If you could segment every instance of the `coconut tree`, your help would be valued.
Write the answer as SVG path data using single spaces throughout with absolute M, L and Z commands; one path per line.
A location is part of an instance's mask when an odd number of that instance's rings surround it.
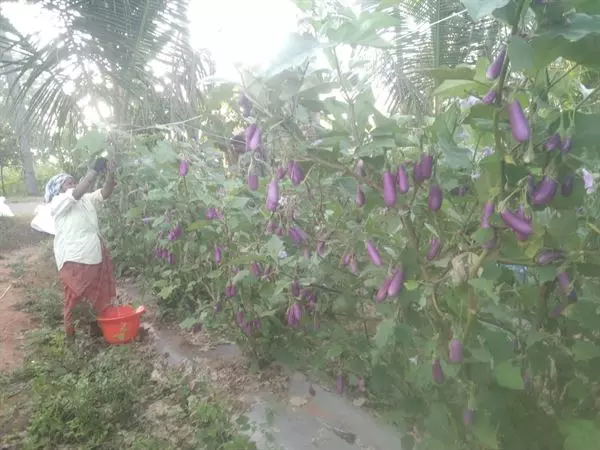
M 491 57 L 503 31 L 501 26 L 491 19 L 474 22 L 466 15 L 464 5 L 458 0 L 400 0 L 393 6 L 388 2 L 377 0 L 362 0 L 361 5 L 363 10 L 368 11 L 378 10 L 386 12 L 402 20 L 405 26 L 398 26 L 393 30 L 391 38 L 394 44 L 393 50 L 378 50 L 372 53 L 374 72 L 387 93 L 387 106 L 391 112 L 411 113 L 421 115 L 431 112 L 435 105 L 432 93 L 438 82 L 436 76 L 440 69 L 453 68 L 460 64 L 474 64 L 480 56 Z
M 62 0 L 56 1 L 41 0 L 29 2 L 39 4 L 57 18 L 59 33 L 55 38 L 40 45 L 34 45 L 26 38 L 15 34 L 0 41 L 1 63 L 3 72 L 14 77 L 12 109 L 13 113 L 26 107 L 25 121 L 29 130 L 40 130 L 56 144 L 70 141 L 64 136 L 76 136 L 82 132 L 82 115 L 78 105 L 90 99 L 108 104 L 112 110 L 112 120 L 118 124 L 143 125 L 154 123 L 157 113 L 177 118 L 194 116 L 202 99 L 198 80 L 213 72 L 214 68 L 206 52 L 195 52 L 190 48 L 187 24 L 188 0 L 115 0 L 110 2 L 96 1 Z M 158 75 L 152 66 L 161 65 L 170 69 L 167 74 Z M 168 104 L 163 103 L 168 95 Z

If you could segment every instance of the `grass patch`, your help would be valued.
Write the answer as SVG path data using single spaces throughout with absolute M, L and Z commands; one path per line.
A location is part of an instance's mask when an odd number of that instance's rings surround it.
M 254 446 L 243 433 L 247 426 L 243 420 L 231 421 L 234 412 L 226 401 L 216 398 L 208 386 L 197 380 L 188 372 L 165 367 L 145 344 L 138 343 L 122 346 L 107 346 L 102 340 L 80 332 L 74 341 L 66 340 L 63 333 L 61 312 L 62 300 L 59 292 L 50 286 L 27 286 L 27 299 L 21 306 L 39 320 L 39 328 L 29 332 L 26 362 L 18 371 L 0 377 L 0 442 L 9 448 L 36 449 L 58 448 L 65 449 L 160 449 L 253 450 Z
M 21 248 L 33 246 L 39 243 L 53 239 L 53 237 L 44 233 L 39 232 L 31 228 L 31 217 L 26 217 L 17 216 L 13 217 L 0 217 L 0 259 L 10 251 L 17 250 Z

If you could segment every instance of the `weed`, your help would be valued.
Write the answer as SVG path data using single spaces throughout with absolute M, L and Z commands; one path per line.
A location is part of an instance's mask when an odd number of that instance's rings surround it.
M 38 319 L 40 327 L 28 333 L 26 363 L 9 376 L 0 377 L 0 428 L 5 434 L 0 434 L 0 444 L 9 444 L 28 450 L 52 448 L 168 450 L 172 449 L 251 450 L 256 448 L 242 432 L 248 428 L 243 420 L 235 422 L 230 420 L 232 413 L 225 401 L 212 395 L 208 387 L 197 384 L 191 389 L 186 377 L 177 370 L 157 367 L 157 358 L 142 344 L 136 343 L 123 346 L 111 346 L 84 333 L 78 333 L 75 340 L 65 340 L 62 324 L 62 298 L 61 293 L 47 286 L 26 286 L 26 302 L 21 306 Z M 85 308 L 76 315 L 84 320 L 91 317 L 89 311 Z

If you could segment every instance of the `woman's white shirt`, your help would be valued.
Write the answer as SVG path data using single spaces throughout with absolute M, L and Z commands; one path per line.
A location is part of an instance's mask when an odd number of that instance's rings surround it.
M 100 233 L 96 208 L 100 206 L 104 200 L 100 189 L 83 195 L 79 201 L 73 197 L 73 188 L 57 195 L 50 201 L 50 211 L 55 223 L 56 232 L 54 242 L 54 253 L 57 266 L 60 272 L 65 262 L 73 262 L 93 265 L 102 262 L 102 251 L 99 233 Z

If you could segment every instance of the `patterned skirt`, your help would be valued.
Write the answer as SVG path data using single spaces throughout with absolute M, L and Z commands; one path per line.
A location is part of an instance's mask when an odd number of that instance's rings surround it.
M 65 332 L 69 335 L 74 334 L 74 329 L 72 325 L 72 312 L 75 306 L 83 300 L 89 302 L 97 315 L 101 313 L 105 308 L 111 305 L 116 296 L 116 282 L 113 271 L 112 260 L 105 244 L 102 242 L 102 262 L 98 264 L 93 265 L 71 262 L 66 262 L 60 271 L 60 278 L 64 287 L 64 320 Z

